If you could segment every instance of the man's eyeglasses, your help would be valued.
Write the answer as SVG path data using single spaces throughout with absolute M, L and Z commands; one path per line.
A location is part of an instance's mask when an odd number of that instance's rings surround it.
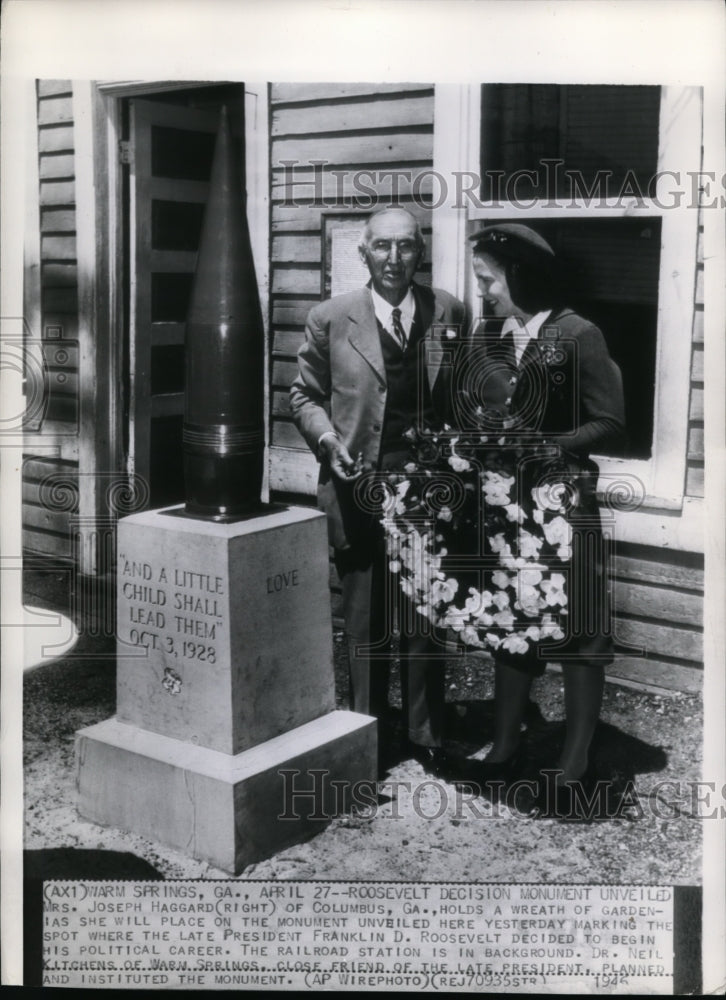
M 376 258 L 383 259 L 389 257 L 395 245 L 399 257 L 404 260 L 413 258 L 419 252 L 419 246 L 415 241 L 411 240 L 392 241 L 384 240 L 377 240 L 369 246 L 369 250 Z

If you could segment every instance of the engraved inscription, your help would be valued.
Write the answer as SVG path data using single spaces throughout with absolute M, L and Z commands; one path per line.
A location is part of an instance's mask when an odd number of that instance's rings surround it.
M 130 625 L 127 636 L 121 636 L 132 644 L 160 652 L 164 660 L 173 659 L 213 664 L 217 663 L 217 652 L 214 643 L 218 637 L 217 628 L 224 622 L 224 577 L 182 567 L 155 566 L 148 561 L 129 559 L 122 552 L 119 556 L 120 593 L 127 603 L 128 621 Z
M 278 573 L 267 577 L 266 584 L 267 593 L 271 594 L 280 592 L 288 588 L 299 586 L 299 570 L 296 568 L 287 571 Z

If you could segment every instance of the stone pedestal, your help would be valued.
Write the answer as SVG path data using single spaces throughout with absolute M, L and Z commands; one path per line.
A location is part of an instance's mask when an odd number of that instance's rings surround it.
M 77 733 L 79 812 L 93 821 L 142 833 L 233 872 L 317 830 L 345 805 L 331 781 L 344 790 L 354 781 L 375 780 L 377 752 L 374 719 L 359 714 L 334 711 L 335 704 L 325 515 L 304 508 L 269 508 L 260 516 L 228 525 L 185 518 L 180 509 L 149 511 L 123 519 L 118 527 L 117 717 Z M 312 812 L 304 804 L 314 800 L 302 793 L 296 818 L 277 819 L 285 813 L 285 794 L 307 789 L 323 799 Z

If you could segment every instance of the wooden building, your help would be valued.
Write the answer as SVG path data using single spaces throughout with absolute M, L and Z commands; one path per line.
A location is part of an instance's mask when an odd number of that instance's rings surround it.
M 267 335 L 268 439 L 266 489 L 297 502 L 312 502 L 318 467 L 290 420 L 287 396 L 307 311 L 326 291 L 326 245 L 335 226 L 356 224 L 369 208 L 393 201 L 409 206 L 421 223 L 429 251 L 419 279 L 453 291 L 477 310 L 466 237 L 485 220 L 514 219 L 539 227 L 571 265 L 578 308 L 600 324 L 623 371 L 631 435 L 622 454 L 599 457 L 606 517 L 612 519 L 618 545 L 613 568 L 620 654 L 611 675 L 665 689 L 696 690 L 702 677 L 703 529 L 703 252 L 697 173 L 701 167 L 702 98 L 697 88 L 525 85 L 187 83 L 39 80 L 27 98 L 33 144 L 29 160 L 25 276 L 25 318 L 29 335 L 41 342 L 46 365 L 45 414 L 27 427 L 23 479 L 23 537 L 26 556 L 45 565 L 73 563 L 90 580 L 113 579 L 114 521 L 127 511 L 181 500 L 181 432 L 184 323 L 218 108 L 227 103 L 245 147 L 248 214 Z

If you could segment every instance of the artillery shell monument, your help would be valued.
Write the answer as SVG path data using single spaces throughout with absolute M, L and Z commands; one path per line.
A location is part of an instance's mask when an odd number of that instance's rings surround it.
M 186 332 L 186 368 L 184 429 L 185 505 L 130 515 L 117 524 L 117 716 L 77 732 L 76 757 L 79 814 L 95 823 L 137 832 L 232 873 L 318 831 L 346 802 L 334 793 L 356 781 L 376 779 L 376 722 L 368 716 L 335 709 L 326 516 L 312 509 L 260 504 L 264 445 L 264 338 L 236 143 L 223 108 L 217 141 Z M 312 770 L 326 773 L 320 797 L 296 796 L 296 819 L 281 819 L 292 775 L 296 791 L 313 787 Z

